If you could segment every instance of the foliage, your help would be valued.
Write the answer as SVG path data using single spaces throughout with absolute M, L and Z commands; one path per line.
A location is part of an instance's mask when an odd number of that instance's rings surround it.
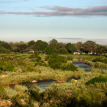
M 2 47 L 8 50 L 11 50 L 11 45 L 9 43 L 2 41 L 0 41 L 0 47 Z
M 105 57 L 98 57 L 94 59 L 93 58 L 93 62 L 98 62 L 107 63 L 107 58 Z
M 67 51 L 70 53 L 72 53 L 76 51 L 75 45 L 70 43 L 67 43 L 65 47 L 66 47 Z
M 22 53 L 25 52 L 26 48 L 27 48 L 27 44 L 23 43 L 17 45 L 18 49 L 17 48 L 18 52 Z
M 63 64 L 61 67 L 62 70 L 66 70 L 75 71 L 77 70 L 77 67 L 71 63 L 67 64 Z
M 75 45 L 75 46 L 78 51 L 82 51 L 83 43 L 81 42 L 77 42 Z
M 86 81 L 86 85 L 95 84 L 97 82 L 98 83 L 103 82 L 107 82 L 107 77 L 99 76 L 100 77 L 96 77 L 92 79 L 87 82 Z
M 56 69 L 60 69 L 62 64 L 62 63 L 66 63 L 67 62 L 66 58 L 62 56 L 58 56 L 57 54 L 52 54 L 54 55 L 49 56 L 48 63 L 51 68 Z
M 10 50 L 3 47 L 0 47 L 0 53 L 10 53 L 11 51 Z
M 47 46 L 46 51 L 47 56 L 49 54 L 53 54 L 54 52 L 52 48 L 48 47 Z
M 68 53 L 66 47 L 65 49 L 65 44 L 61 43 L 57 43 L 59 42 L 55 39 L 52 39 L 49 44 L 49 46 L 53 51 L 54 53 L 61 54 L 67 54 Z
M 28 47 L 30 47 L 32 49 L 36 48 L 35 47 L 35 42 L 36 41 L 32 40 L 28 42 Z
M 91 41 L 86 41 L 83 45 L 82 50 L 87 53 L 90 52 L 92 52 L 94 54 L 95 53 L 97 48 L 97 44 L 95 42 Z
M 105 53 L 106 53 L 107 49 L 107 47 L 105 46 L 98 45 L 96 51 L 97 55 L 101 55 Z
M 84 62 L 89 65 L 92 66 L 96 67 L 107 68 L 107 64 L 106 63 L 98 62 L 94 62 L 86 60 Z
M 32 90 L 31 88 L 30 90 L 29 88 L 30 96 L 33 100 L 39 101 L 42 100 L 42 96 L 43 97 L 41 93 L 39 92 L 40 90 L 37 86 L 33 86 Z
M 73 68 L 73 65 L 71 64 L 74 59 L 74 58 L 78 60 L 78 59 L 85 62 L 86 61 L 90 63 L 94 66 L 103 66 L 107 63 L 103 62 L 93 62 L 93 60 L 98 58 L 100 56 L 90 55 L 63 55 L 51 54 L 47 56 L 47 55 L 39 54 L 40 55 L 32 54 L 24 54 L 16 53 L 14 54 L 1 54 L 0 57 L 0 61 L 1 63 L 8 62 L 14 66 L 14 72 L 2 71 L 0 75 L 0 83 L 1 81 L 0 90 L 0 101 L 3 97 L 4 98 L 11 101 L 13 107 L 39 107 L 37 106 L 44 107 L 72 107 L 70 106 L 79 107 L 93 107 L 93 106 L 97 107 L 101 106 L 102 107 L 106 107 L 107 95 L 107 74 L 106 70 L 102 71 L 99 69 L 94 68 L 91 72 L 86 72 L 82 69 L 78 69 L 73 71 L 70 70 Z M 40 80 L 55 80 L 59 83 L 55 83 L 50 86 L 50 88 L 48 88 L 44 91 L 40 90 L 36 85 L 32 87 L 32 84 L 31 86 L 33 80 L 37 82 Z M 49 61 L 53 63 L 53 64 L 59 62 L 57 63 L 61 64 L 59 68 L 61 69 L 52 69 L 49 65 L 48 63 Z M 45 63 L 49 66 L 41 66 L 40 64 L 34 67 L 35 63 L 41 63 L 39 62 Z M 29 87 L 25 86 L 26 84 L 30 84 Z M 105 60 L 105 57 L 101 56 L 102 60 L 104 58 Z M 68 79 L 71 79 L 71 81 L 67 82 Z M 47 57 L 45 58 L 46 55 Z
M 13 71 L 14 67 L 10 62 L 4 61 L 6 62 L 0 62 L 0 71 Z
M 22 41 L 14 43 L 13 42 L 7 43 L 9 42 L 0 41 L 0 53 L 10 53 L 14 52 L 17 53 L 15 52 L 24 53 L 28 53 L 32 51 L 33 52 L 35 51 L 37 53 L 42 53 L 51 54 L 55 53 L 60 54 L 64 54 L 73 53 L 75 51 L 79 51 L 81 53 L 83 52 L 88 53 L 88 52 L 92 54 L 101 55 L 103 55 L 107 53 L 107 46 L 105 46 L 99 45 L 92 41 L 86 41 L 85 43 L 79 42 L 78 42 L 75 44 L 68 43 L 64 44 L 66 43 L 61 43 L 56 40 L 57 39 L 53 39 L 48 43 L 46 42 L 41 40 L 37 40 L 36 42 L 33 40 L 30 41 L 26 43 Z
M 35 50 L 39 52 L 45 53 L 45 51 L 48 46 L 47 42 L 41 41 L 43 40 L 39 40 L 35 42 Z

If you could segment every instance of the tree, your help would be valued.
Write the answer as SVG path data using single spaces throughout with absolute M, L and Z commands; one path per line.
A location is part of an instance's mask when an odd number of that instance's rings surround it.
M 56 39 L 52 39 L 49 43 L 49 47 L 52 49 L 53 49 L 54 54 L 55 53 L 59 53 L 57 51 L 58 43 Z
M 18 52 L 18 50 L 17 43 L 11 43 L 13 42 L 10 43 L 11 49 L 13 52 Z
M 70 43 L 67 43 L 65 47 L 66 47 L 66 48 L 69 53 L 74 53 L 72 52 L 76 51 L 75 45 Z
M 11 50 L 11 47 L 9 43 L 2 41 L 0 41 L 0 47 L 3 47 L 9 50 Z
M 92 54 L 96 53 L 97 45 L 95 42 L 91 41 L 88 41 L 84 43 L 82 49 L 84 52 L 89 53 L 87 52 L 92 52 Z
M 0 41 L 0 53 L 10 53 L 11 51 L 11 45 L 9 43 L 2 41 Z
M 41 52 L 44 53 L 45 52 L 47 47 L 48 47 L 48 43 L 41 40 L 39 40 L 35 42 L 35 51 Z
M 35 47 L 35 42 L 36 41 L 32 40 L 28 42 L 28 47 L 32 49 L 36 48 Z
M 82 42 L 78 42 L 75 44 L 76 50 L 81 51 L 83 46 Z
M 18 52 L 22 52 L 21 53 L 25 52 L 25 51 L 27 48 L 27 44 L 23 43 L 25 42 L 21 42 L 17 44 L 18 50 Z
M 104 46 L 98 45 L 96 51 L 96 53 L 99 55 L 107 53 L 106 52 L 106 46 Z
M 49 47 L 53 49 L 54 53 L 61 54 L 66 54 L 67 53 L 67 49 L 65 48 L 65 44 L 61 43 L 57 43 L 59 42 L 55 39 L 52 39 L 49 43 Z
M 53 39 L 48 43 L 51 44 L 57 44 L 59 42 L 55 39 Z
M 46 49 L 46 54 L 53 54 L 54 52 L 52 48 L 48 47 Z

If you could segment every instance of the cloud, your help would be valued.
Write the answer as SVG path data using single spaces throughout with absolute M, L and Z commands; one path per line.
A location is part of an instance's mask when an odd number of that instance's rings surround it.
M 54 38 L 56 39 L 60 42 L 63 42 L 68 43 L 68 42 L 72 43 L 83 42 L 83 43 L 87 41 L 93 41 L 97 43 L 98 44 L 107 46 L 107 39 L 95 39 L 81 38 Z
M 52 7 L 44 6 L 46 7 L 42 7 L 40 8 L 44 8 L 51 11 L 45 12 L 47 11 L 43 12 L 0 12 L 0 14 L 7 14 L 22 15 L 29 15 L 44 16 L 72 16 L 77 15 L 75 16 L 80 15 L 92 15 L 90 16 L 99 15 L 103 15 L 107 16 L 107 6 L 105 6 L 93 7 L 84 9 L 80 8 L 74 8 L 64 7 L 56 6 Z
M 0 3 L 0 4 L 4 3 L 3 4 L 7 3 L 11 3 L 23 1 L 29 1 L 27 0 L 19 0 L 21 1 L 15 0 L 8 0 L 10 1 L 6 0 L 1 0 Z

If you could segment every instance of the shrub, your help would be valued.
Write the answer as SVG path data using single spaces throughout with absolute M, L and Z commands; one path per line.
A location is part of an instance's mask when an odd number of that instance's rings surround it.
M 14 67 L 10 62 L 4 61 L 6 62 L 0 62 L 0 71 L 13 71 Z
M 27 71 L 35 71 L 36 70 L 34 66 L 30 65 L 29 64 L 26 68 Z
M 107 58 L 105 57 L 98 57 L 94 59 L 93 58 L 93 62 L 98 62 L 107 63 Z
M 39 62 L 35 62 L 35 66 L 39 65 L 42 66 L 47 66 L 47 64 L 43 61 L 37 61 Z
M 71 63 L 69 64 L 63 64 L 61 67 L 62 70 L 68 70 L 73 71 L 77 70 L 77 67 Z
M 62 64 L 67 62 L 67 60 L 64 56 L 60 56 L 56 54 L 52 54 L 54 55 L 49 56 L 48 61 L 49 66 L 54 69 L 60 69 Z
M 41 93 L 39 92 L 40 90 L 37 86 L 33 86 L 32 90 L 31 88 L 30 90 L 29 88 L 30 96 L 33 100 L 40 101 L 42 98 L 43 97 Z
M 37 56 L 36 61 L 41 61 L 41 57 L 39 56 Z
M 103 82 L 107 82 L 107 78 L 102 76 L 98 76 L 100 77 L 96 77 L 92 79 L 87 82 L 86 81 L 86 85 L 95 84 L 97 82 L 98 83 Z
M 67 59 L 72 61 L 73 59 L 73 57 L 72 56 L 68 56 Z

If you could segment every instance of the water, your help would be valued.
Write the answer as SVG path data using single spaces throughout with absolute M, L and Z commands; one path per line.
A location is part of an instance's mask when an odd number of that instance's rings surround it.
M 45 89 L 50 87 L 52 83 L 56 83 L 56 81 L 54 80 L 51 80 L 47 81 L 41 81 L 36 83 L 37 86 L 43 90 L 45 90 Z
M 97 67 L 93 67 L 88 65 L 83 62 L 73 62 L 73 64 L 78 66 L 78 67 L 83 69 L 87 72 L 91 71 L 92 68 L 96 68 Z M 97 68 L 101 70 L 101 71 L 106 70 L 107 70 L 107 69 L 103 68 Z
M 72 80 L 72 79 L 77 80 L 79 80 L 74 77 L 71 78 L 67 79 L 66 83 L 67 82 L 68 82 Z
M 29 86 L 31 88 L 35 87 L 32 85 L 37 85 L 40 89 L 45 90 L 45 89 L 50 87 L 53 83 L 57 83 L 57 81 L 53 80 L 41 80 L 43 81 L 39 81 L 34 83 L 26 83 L 21 85 Z M 78 67 L 83 69 L 87 72 L 91 71 L 92 67 L 93 69 L 94 67 L 88 65 L 83 62 L 73 62 L 73 64 L 78 66 Z M 68 82 L 73 79 L 76 80 L 78 80 L 74 77 L 70 78 L 65 82 Z M 105 70 L 107 69 L 100 68 L 100 70 Z
M 78 67 L 83 69 L 87 72 L 92 70 L 90 69 L 94 68 L 88 65 L 83 62 L 73 62 L 73 64 L 78 66 Z
M 31 90 L 34 86 L 35 85 L 37 85 L 40 89 L 45 90 L 45 89 L 50 87 L 52 83 L 56 83 L 58 81 L 52 80 L 44 80 L 40 81 L 32 83 L 25 83 L 21 84 L 29 87 L 30 87 Z
M 57 81 L 53 80 L 41 80 L 43 81 L 39 81 L 34 83 L 26 83 L 22 85 L 29 86 L 31 90 L 34 86 L 35 85 L 36 85 L 41 89 L 44 91 L 45 89 L 50 87 L 53 83 L 57 83 Z M 76 80 L 78 80 L 74 77 L 70 78 L 65 82 L 68 82 L 73 79 Z

